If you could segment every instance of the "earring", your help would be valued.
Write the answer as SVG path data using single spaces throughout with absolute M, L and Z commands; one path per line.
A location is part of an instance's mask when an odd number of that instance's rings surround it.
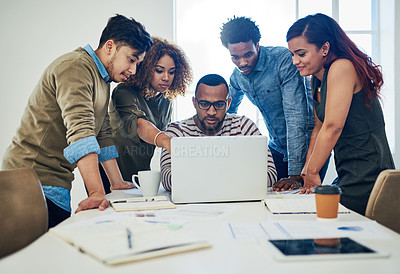
M 325 52 L 324 51 L 323 56 L 326 56 L 328 54 Z

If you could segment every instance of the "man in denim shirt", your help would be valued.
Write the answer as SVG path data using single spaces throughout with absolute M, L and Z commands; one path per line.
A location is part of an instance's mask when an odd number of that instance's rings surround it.
M 292 63 L 292 56 L 288 49 L 283 47 L 265 47 L 258 45 L 261 37 L 259 29 L 250 18 L 242 17 L 234 17 L 222 26 L 220 36 L 222 43 L 229 51 L 233 62 L 236 66 L 230 78 L 230 90 L 232 101 L 228 113 L 236 113 L 244 95 L 259 109 L 262 114 L 269 133 L 269 145 L 278 173 L 278 182 L 273 186 L 276 190 L 297 188 L 301 186 L 301 178 L 300 174 L 304 165 L 310 136 L 314 125 L 311 90 L 305 88 L 305 80 L 300 75 L 297 69 Z

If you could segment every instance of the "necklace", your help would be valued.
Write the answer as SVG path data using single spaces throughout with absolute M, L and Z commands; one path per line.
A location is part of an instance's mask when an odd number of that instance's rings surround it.
M 317 92 L 320 93 L 321 91 L 321 87 L 318 87 Z

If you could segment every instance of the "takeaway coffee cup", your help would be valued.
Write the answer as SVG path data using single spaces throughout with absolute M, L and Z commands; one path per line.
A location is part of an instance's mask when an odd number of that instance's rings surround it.
M 321 185 L 315 187 L 314 191 L 315 195 L 316 207 L 317 218 L 325 220 L 336 220 L 338 213 L 338 208 L 340 199 L 341 191 L 340 187 L 333 185 Z
M 137 176 L 135 173 L 132 177 L 132 181 L 135 186 L 142 192 L 143 197 L 145 197 L 156 196 L 158 192 L 160 184 L 160 172 L 158 171 L 154 171 L 149 170 L 145 171 L 139 171 Z M 138 178 L 139 185 L 136 183 L 135 178 Z

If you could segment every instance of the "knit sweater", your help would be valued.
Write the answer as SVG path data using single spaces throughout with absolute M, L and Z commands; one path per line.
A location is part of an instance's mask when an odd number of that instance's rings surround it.
M 102 148 L 114 145 L 111 134 L 111 129 L 107 112 L 110 90 L 109 85 L 104 80 L 98 70 L 94 61 L 84 49 L 80 48 L 74 51 L 66 54 L 58 58 L 47 67 L 29 99 L 17 132 L 3 158 L 2 169 L 8 169 L 22 167 L 33 167 L 43 185 L 57 186 L 69 189 L 74 178 L 73 173 L 78 159 L 68 161 L 64 155 L 64 150 L 82 139 L 95 138 L 93 142 L 88 143 Z M 85 151 L 92 152 L 93 148 L 83 146 L 81 155 L 85 155 Z

